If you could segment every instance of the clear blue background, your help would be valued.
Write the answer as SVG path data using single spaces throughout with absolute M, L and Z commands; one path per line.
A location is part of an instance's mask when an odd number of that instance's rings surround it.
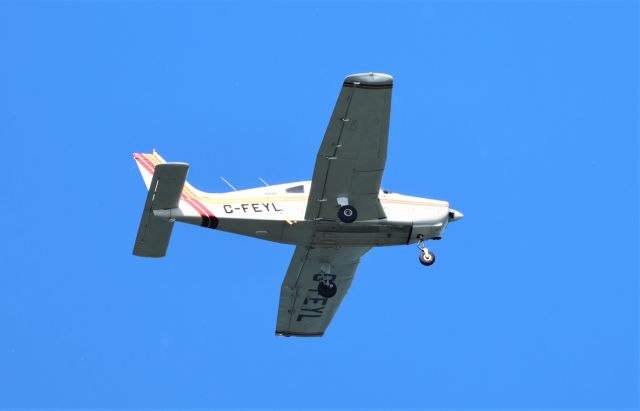
M 0 2 L 0 132 L 3 168 L 0 234 L 0 407 L 295 407 L 630 408 L 638 406 L 638 2 L 497 2 L 347 3 Z M 368 70 L 391 73 L 395 81 L 385 186 L 401 193 L 448 200 L 467 217 L 449 228 L 442 241 L 431 244 L 439 260 L 431 269 L 419 266 L 415 246 L 374 249 L 362 261 L 354 285 L 323 339 L 277 338 L 273 336 L 280 285 L 294 248 L 189 226 L 176 226 L 168 256 L 159 260 L 134 258 L 131 251 L 146 193 L 131 153 L 156 148 L 167 160 L 191 163 L 190 182 L 204 191 L 226 191 L 221 174 L 241 189 L 259 185 L 258 176 L 275 183 L 310 179 L 315 156 L 344 76 Z

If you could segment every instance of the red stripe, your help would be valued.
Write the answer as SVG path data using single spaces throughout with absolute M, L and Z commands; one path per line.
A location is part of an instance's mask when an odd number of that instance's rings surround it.
M 190 198 L 190 200 L 194 203 L 202 210 L 206 213 L 207 217 L 207 226 L 210 228 L 216 228 L 218 223 L 218 220 L 212 212 L 203 204 L 198 200 L 195 198 Z
M 152 163 L 146 156 L 142 155 L 138 155 L 140 160 L 142 161 L 142 164 L 147 166 L 148 167 L 144 167 L 153 174 L 155 169 L 155 164 Z
M 208 213 L 196 204 L 193 198 L 187 196 L 183 194 L 181 197 L 185 201 L 190 205 L 204 217 L 208 217 Z
M 141 159 L 142 158 L 136 155 L 137 156 L 134 156 L 135 160 L 145 168 L 145 170 L 152 174 L 153 174 L 153 169 L 150 169 L 148 165 Z
M 198 200 L 195 198 L 191 198 L 192 200 L 193 201 L 206 212 L 209 217 L 215 217 L 211 211 Z
M 203 219 L 208 219 L 208 217 L 207 213 L 195 204 L 192 198 L 187 197 L 183 195 L 182 197 L 184 201 L 185 201 L 200 214 Z
M 200 214 L 203 220 L 202 225 L 211 228 L 216 228 L 218 224 L 218 220 L 212 212 L 207 207 L 194 197 L 190 197 L 182 193 L 180 198 L 186 202 Z M 155 168 L 155 164 L 143 154 L 134 153 L 134 159 L 140 163 L 145 169 L 153 175 Z
M 183 199 L 200 214 L 203 220 L 201 225 L 204 226 L 211 228 L 212 224 L 210 213 L 208 210 L 201 208 L 199 203 L 195 199 L 184 196 L 183 195 Z
M 200 214 L 203 218 L 207 218 L 208 217 L 206 213 L 193 202 L 192 199 L 183 195 L 182 198 L 185 202 L 186 202 Z
M 153 164 L 149 164 L 147 160 L 143 157 L 145 156 L 137 155 L 136 156 L 136 161 L 138 161 L 146 170 L 152 174 L 153 174 L 155 167 Z
M 192 198 L 191 201 L 203 211 L 204 211 L 206 217 L 204 218 L 203 225 L 204 225 L 210 228 L 215 228 L 216 225 L 217 227 L 217 219 L 213 216 L 209 210 L 202 206 L 202 204 L 198 201 Z

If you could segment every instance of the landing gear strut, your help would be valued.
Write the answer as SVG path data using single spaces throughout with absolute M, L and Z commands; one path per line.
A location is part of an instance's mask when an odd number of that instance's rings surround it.
M 421 264 L 425 266 L 429 266 L 433 264 L 434 263 L 436 258 L 434 254 L 429 251 L 424 245 L 424 236 L 421 235 L 418 237 L 419 241 L 418 246 L 417 246 L 421 251 L 419 256 L 419 260 Z

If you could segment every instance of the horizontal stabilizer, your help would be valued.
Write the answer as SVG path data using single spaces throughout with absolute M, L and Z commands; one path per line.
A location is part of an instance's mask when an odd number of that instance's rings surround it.
M 179 208 L 180 199 L 186 179 L 189 166 L 183 163 L 163 163 L 155 166 L 134 247 L 133 254 L 137 256 L 152 257 L 161 257 L 165 255 L 169 242 L 173 226 L 173 221 L 158 217 L 154 214 L 154 210 L 163 210 Z

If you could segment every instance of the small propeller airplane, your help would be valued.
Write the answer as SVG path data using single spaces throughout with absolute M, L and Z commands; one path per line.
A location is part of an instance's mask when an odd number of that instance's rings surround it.
M 373 247 L 418 243 L 420 263 L 428 267 L 435 262 L 435 255 L 423 245 L 426 240 L 440 240 L 448 223 L 462 219 L 463 214 L 449 207 L 449 202 L 396 194 L 380 188 L 386 160 L 393 77 L 385 74 L 367 73 L 346 76 L 316 159 L 312 180 L 222 193 L 206 193 L 198 190 L 186 182 L 189 165 L 184 163 L 167 163 L 154 149 L 152 154 L 133 154 L 148 190 L 133 252 L 136 256 L 161 257 L 166 254 L 174 222 L 182 222 L 296 246 L 282 285 L 275 334 L 281 336 L 322 336 L 351 285 L 361 257 Z

